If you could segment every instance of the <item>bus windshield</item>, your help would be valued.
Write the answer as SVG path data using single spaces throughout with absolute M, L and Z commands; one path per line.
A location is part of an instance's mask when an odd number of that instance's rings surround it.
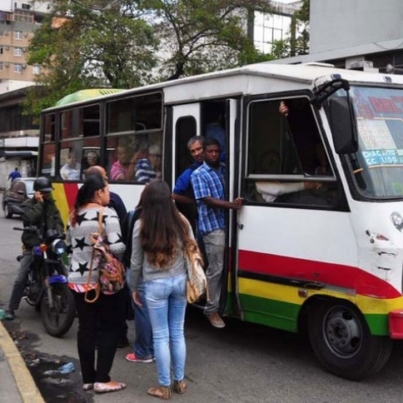
M 403 90 L 371 87 L 361 87 L 357 86 L 350 88 L 357 120 L 359 147 L 356 157 L 357 161 L 354 167 L 354 172 L 358 186 L 365 197 L 376 198 L 390 198 L 403 197 Z

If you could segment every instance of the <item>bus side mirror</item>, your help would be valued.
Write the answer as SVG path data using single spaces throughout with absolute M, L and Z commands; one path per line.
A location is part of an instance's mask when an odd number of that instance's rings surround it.
M 333 141 L 335 148 L 336 154 L 352 154 L 358 151 L 358 141 L 356 121 L 355 114 L 352 106 L 349 100 L 349 96 L 345 97 L 334 97 L 330 99 L 329 106 L 330 125 L 332 133 Z

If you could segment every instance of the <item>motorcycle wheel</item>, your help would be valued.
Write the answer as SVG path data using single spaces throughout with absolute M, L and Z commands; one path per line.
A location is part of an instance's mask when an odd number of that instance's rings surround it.
M 72 293 L 66 284 L 56 284 L 52 286 L 52 291 L 54 307 L 50 309 L 48 298 L 46 292 L 45 292 L 41 302 L 41 316 L 44 327 L 47 333 L 55 337 L 60 337 L 67 333 L 71 327 L 75 317 L 75 302 Z

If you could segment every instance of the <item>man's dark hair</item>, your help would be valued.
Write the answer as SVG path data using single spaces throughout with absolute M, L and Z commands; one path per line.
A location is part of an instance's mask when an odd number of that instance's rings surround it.
M 217 139 L 213 138 L 210 137 L 205 140 L 203 147 L 204 150 L 206 150 L 207 146 L 215 145 L 219 147 L 220 151 L 221 149 L 221 147 L 219 141 Z

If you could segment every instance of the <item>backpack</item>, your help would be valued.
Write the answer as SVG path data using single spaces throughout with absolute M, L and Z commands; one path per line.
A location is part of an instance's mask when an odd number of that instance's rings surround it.
M 104 294 L 109 295 L 113 294 L 123 289 L 125 285 L 125 267 L 112 253 L 107 242 L 102 222 L 103 218 L 103 208 L 99 211 L 98 224 L 98 232 L 90 235 L 90 238 L 93 244 L 93 250 L 90 265 L 87 285 L 89 285 L 93 268 L 95 265 L 99 273 L 99 280 L 95 288 L 95 297 L 91 300 L 89 299 L 86 290 L 84 299 L 88 303 L 93 303 L 97 301 L 101 292 Z
M 207 301 L 209 301 L 209 296 L 207 280 L 205 273 L 203 269 L 203 260 L 200 251 L 196 242 L 193 241 L 188 243 L 185 248 L 185 257 L 187 273 L 186 291 L 188 303 L 196 303 L 205 293 Z

